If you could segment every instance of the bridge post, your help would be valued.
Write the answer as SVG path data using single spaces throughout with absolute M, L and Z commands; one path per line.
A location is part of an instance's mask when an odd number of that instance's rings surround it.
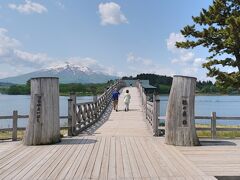
M 72 124 L 71 122 L 72 126 L 72 135 L 75 135 L 76 133 L 76 122 L 77 124 L 76 120 L 77 116 L 76 118 L 76 93 L 72 92 L 71 94 L 70 92 L 70 99 L 72 99 L 71 104 L 71 108 L 72 120 Z
M 166 128 L 165 143 L 167 144 L 183 146 L 191 146 L 200 145 L 199 140 L 196 133 L 194 108 L 195 104 L 195 94 L 196 82 L 196 78 L 192 77 L 182 76 L 174 76 L 173 79 L 171 90 L 169 97 L 166 115 Z
M 68 99 L 68 136 L 73 136 L 73 115 L 72 114 L 73 110 L 72 103 L 73 105 L 72 101 L 74 101 L 72 99 Z
M 160 110 L 160 96 L 158 95 L 153 95 L 153 101 L 154 105 L 153 103 L 154 109 L 154 117 L 152 125 L 153 133 L 154 136 L 158 136 L 158 128 L 159 124 Z
M 17 126 L 18 116 L 18 112 L 19 111 L 15 110 L 13 112 L 13 124 L 12 139 L 13 141 L 17 141 Z
M 31 100 L 29 118 L 28 124 L 24 138 L 24 145 L 34 145 L 51 144 L 56 143 L 60 141 L 60 131 L 59 108 L 59 82 L 58 78 L 54 77 L 41 77 L 37 78 L 31 78 Z
M 211 138 L 213 139 L 217 137 L 216 134 L 217 130 L 216 132 L 216 112 L 212 112 L 211 115 Z

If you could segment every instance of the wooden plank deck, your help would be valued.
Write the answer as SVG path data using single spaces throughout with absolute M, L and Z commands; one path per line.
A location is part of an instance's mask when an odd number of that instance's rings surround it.
M 23 146 L 20 142 L 16 143 L 7 150 L 3 150 L 0 155 L 0 179 L 93 179 L 107 179 L 111 180 L 118 179 L 120 180 L 125 179 L 144 179 L 148 180 L 167 179 L 215 179 L 214 177 L 204 172 L 204 170 L 194 165 L 194 161 L 184 155 L 183 149 L 163 144 L 163 138 L 153 137 L 151 131 L 144 119 L 138 91 L 134 86 L 129 88 L 132 97 L 129 112 L 124 112 L 123 101 L 123 93 L 121 94 L 119 102 L 119 111 L 117 112 L 108 109 L 101 122 L 90 128 L 83 134 L 76 137 L 68 138 L 64 138 L 61 143 L 53 145 L 35 146 Z
M 238 176 L 238 179 L 240 179 L 240 140 L 222 140 L 216 139 L 218 140 L 212 140 L 202 139 L 201 144 L 202 142 L 202 146 L 194 147 L 177 147 L 177 151 L 178 150 L 189 160 L 196 165 L 196 167 L 203 171 L 204 172 L 209 175 L 216 176 Z

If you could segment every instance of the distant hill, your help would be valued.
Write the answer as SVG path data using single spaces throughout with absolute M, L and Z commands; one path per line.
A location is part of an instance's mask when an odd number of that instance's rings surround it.
M 93 83 L 104 83 L 110 80 L 114 80 L 119 78 L 118 77 L 109 75 L 102 72 L 98 72 L 94 71 L 87 67 L 77 65 L 69 64 L 64 64 L 66 65 L 51 68 L 45 69 L 38 71 L 13 77 L 3 78 L 5 79 L 0 79 L 0 83 L 25 84 L 30 79 L 36 77 L 58 77 L 60 82 L 65 84 L 72 83 L 80 83 L 84 84 Z
M 122 79 L 134 79 L 145 80 L 149 80 L 150 85 L 155 86 L 157 88 L 156 91 L 161 94 L 168 94 L 170 91 L 173 78 L 169 76 L 153 74 L 139 74 L 135 77 L 131 77 L 133 76 L 127 77 L 122 77 Z
M 0 82 L 0 86 L 2 87 L 6 87 L 14 85 L 15 84 L 9 83 L 4 83 Z
M 154 74 L 139 74 L 135 77 L 131 77 L 133 76 L 128 77 L 124 77 L 121 79 L 134 79 L 145 80 L 149 80 L 149 83 L 157 88 L 157 93 L 164 94 L 169 94 L 170 92 L 171 87 L 173 78 L 169 76 L 166 76 Z M 214 93 L 218 93 L 221 91 L 210 81 L 197 81 L 196 86 L 196 92 L 199 93 L 210 94 Z M 229 90 L 223 93 L 230 94 L 233 92 Z

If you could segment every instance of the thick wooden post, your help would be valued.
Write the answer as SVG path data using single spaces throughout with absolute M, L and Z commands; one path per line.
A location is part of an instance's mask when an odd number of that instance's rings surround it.
M 41 77 L 37 78 L 31 78 L 31 102 L 30 107 L 29 120 L 24 139 L 24 145 L 32 145 L 51 144 L 56 143 L 60 141 L 60 131 L 59 108 L 59 83 L 58 78 L 54 77 Z
M 211 136 L 212 138 L 216 138 L 216 112 L 212 112 L 211 115 Z
M 167 144 L 183 146 L 190 146 L 199 145 L 199 141 L 196 133 L 195 122 L 194 108 L 195 104 L 195 96 L 196 78 L 183 76 L 174 76 L 173 79 L 171 90 L 169 97 L 166 115 L 166 130 L 165 143 Z
M 160 108 L 160 96 L 158 95 L 153 95 L 153 99 L 154 113 L 154 117 L 152 125 L 153 130 L 153 134 L 154 136 L 158 136 L 158 128 L 159 124 Z
M 18 111 L 14 110 L 13 113 L 13 124 L 12 139 L 13 141 L 17 141 L 17 127 L 18 115 Z

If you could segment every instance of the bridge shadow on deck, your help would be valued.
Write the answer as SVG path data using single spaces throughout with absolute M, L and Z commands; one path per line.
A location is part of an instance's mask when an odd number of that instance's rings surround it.
M 214 140 L 208 139 L 200 139 L 200 142 L 201 146 L 237 146 L 237 144 L 229 140 L 220 140 L 212 139 Z
M 88 138 L 66 138 L 62 139 L 62 141 L 56 145 L 65 145 L 80 144 L 92 144 L 97 142 L 97 140 Z
M 98 122 L 94 123 L 94 124 L 85 130 L 80 134 L 80 136 L 83 135 L 91 135 L 95 134 L 95 131 L 101 127 L 109 118 L 113 108 L 112 103 L 110 103 L 106 110 Z

